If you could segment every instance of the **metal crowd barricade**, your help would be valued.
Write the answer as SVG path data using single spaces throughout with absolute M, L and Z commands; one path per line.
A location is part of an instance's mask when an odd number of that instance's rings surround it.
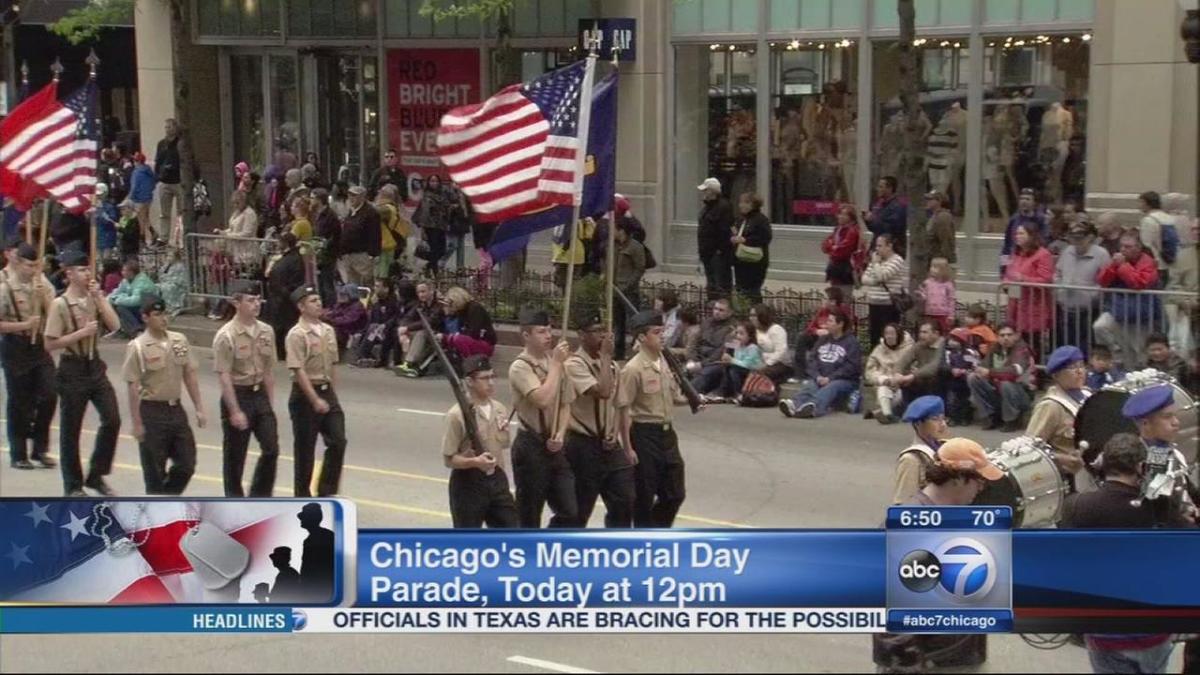
M 1037 363 L 1044 364 L 1049 353 L 1058 346 L 1073 345 L 1085 351 L 1095 344 L 1109 346 L 1116 359 L 1129 368 L 1139 365 L 1145 360 L 1145 339 L 1154 334 L 1166 335 L 1174 347 L 1180 348 L 1171 337 L 1190 332 L 1186 324 L 1189 313 L 1186 308 L 1197 301 L 1195 294 L 1184 291 L 1145 290 L 1018 282 L 1005 282 L 996 288 L 996 323 L 1011 323 L 1034 351 Z
M 229 237 L 222 235 L 191 233 L 186 236 L 185 251 L 189 276 L 189 294 L 193 297 L 208 299 L 229 299 L 232 282 L 244 280 L 263 282 L 268 261 L 279 252 L 279 241 L 266 239 Z

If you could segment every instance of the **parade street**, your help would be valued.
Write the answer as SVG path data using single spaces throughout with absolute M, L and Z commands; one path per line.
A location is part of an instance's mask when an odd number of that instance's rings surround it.
M 161 670 L 166 663 L 172 670 L 317 672 L 327 670 L 570 672 L 603 671 L 863 671 L 871 668 L 869 638 L 851 635 L 576 636 L 572 635 L 170 636 L 90 636 L 0 637 L 0 669 L 6 672 L 27 671 Z M 692 416 L 679 410 L 680 443 L 687 462 L 687 499 L 677 523 L 678 527 L 875 528 L 883 522 L 897 452 L 908 442 L 912 431 L 903 424 L 887 427 L 845 413 L 818 420 L 787 420 L 776 409 L 748 410 L 719 405 Z M 341 368 L 339 389 L 349 441 L 342 495 L 357 502 L 360 528 L 448 528 L 447 473 L 441 462 L 442 413 L 451 406 L 451 394 L 443 379 L 406 380 L 384 372 Z M 984 672 L 1087 671 L 1084 650 L 1071 646 L 1049 652 L 1036 651 L 1014 635 L 991 636 Z M 218 390 L 208 350 L 199 350 L 202 390 L 211 422 L 197 433 L 199 463 L 187 495 L 221 496 L 221 434 L 218 419 Z M 124 425 L 110 485 L 124 496 L 144 493 L 135 440 L 129 434 L 125 389 L 117 377 L 123 345 L 108 343 L 102 349 L 121 404 Z M 58 470 L 13 471 L 6 464 L 0 470 L 0 494 L 6 497 L 62 495 Z M 281 369 L 275 400 L 283 449 L 276 495 L 291 496 L 291 436 L 286 409 L 288 378 Z M 96 424 L 95 412 L 88 412 L 83 441 L 86 457 Z M 1001 433 L 968 431 L 987 446 L 1000 442 Z M 509 399 L 507 381 L 499 382 L 497 398 Z M 591 525 L 601 524 L 602 508 L 598 508 Z

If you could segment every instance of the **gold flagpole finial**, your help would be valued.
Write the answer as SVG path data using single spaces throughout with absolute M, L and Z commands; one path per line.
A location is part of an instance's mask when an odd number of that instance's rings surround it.
M 97 75 L 98 67 L 101 62 L 93 47 L 90 51 L 89 56 L 85 59 L 85 63 L 89 66 L 89 77 L 94 80 L 96 79 Z
M 50 67 L 52 74 L 54 82 L 58 82 L 64 69 L 59 58 L 56 57 L 55 61 L 53 63 Z

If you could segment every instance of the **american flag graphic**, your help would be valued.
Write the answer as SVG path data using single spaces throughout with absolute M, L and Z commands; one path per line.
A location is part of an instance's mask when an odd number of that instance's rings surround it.
M 541 208 L 560 205 L 574 205 L 577 198 L 577 156 L 581 145 L 579 137 L 582 88 L 588 66 L 585 60 L 523 84 L 510 86 L 483 102 L 453 109 L 442 118 L 438 134 L 438 152 L 451 177 L 468 196 L 480 222 L 498 222 Z
M 56 199 L 67 212 L 82 213 L 89 208 L 95 190 L 100 136 L 97 115 L 97 86 L 90 78 L 87 83 L 62 101 L 58 101 L 58 82 L 53 82 L 20 104 L 0 125 L 0 192 L 12 196 L 19 208 L 28 209 L 34 199 L 48 196 Z
M 0 601 L 21 603 L 120 604 L 151 604 L 239 602 L 214 596 L 204 586 L 180 546 L 180 540 L 201 520 L 222 530 L 249 550 L 251 564 L 243 576 L 240 602 L 252 602 L 249 590 L 256 581 L 269 581 L 274 575 L 268 556 L 277 544 L 292 544 L 298 556 L 304 535 L 295 516 L 301 505 L 295 502 L 226 503 L 163 501 L 134 502 L 4 500 L 0 506 Z M 125 538 L 137 546 L 113 546 Z

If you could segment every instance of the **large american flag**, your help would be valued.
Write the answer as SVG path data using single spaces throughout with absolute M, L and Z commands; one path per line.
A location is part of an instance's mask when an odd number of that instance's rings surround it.
M 524 84 L 509 86 L 483 102 L 453 109 L 442 118 L 438 134 L 438 152 L 451 177 L 469 198 L 478 220 L 482 222 L 498 222 L 541 208 L 560 205 L 573 205 L 577 197 L 576 167 L 579 139 L 582 88 L 587 66 L 587 61 L 581 61 Z
M 276 544 L 293 543 L 294 559 L 298 561 L 303 534 L 295 515 L 301 506 L 294 502 L 229 503 L 161 501 L 134 502 L 3 500 L 0 506 L 0 602 L 99 604 L 151 604 L 214 602 L 179 546 L 181 538 L 202 518 L 247 547 L 251 555 L 251 567 L 245 572 L 241 602 L 250 601 L 247 586 L 274 578 L 268 555 Z M 122 552 L 110 545 L 127 537 L 139 545 Z
M 34 199 L 50 197 L 58 201 L 64 210 L 80 214 L 89 208 L 95 190 L 100 136 L 97 115 L 97 86 L 90 78 L 87 83 L 62 101 L 58 100 L 58 82 L 53 82 L 20 104 L 0 125 L 0 192 L 12 196 L 19 208 L 28 209 Z

